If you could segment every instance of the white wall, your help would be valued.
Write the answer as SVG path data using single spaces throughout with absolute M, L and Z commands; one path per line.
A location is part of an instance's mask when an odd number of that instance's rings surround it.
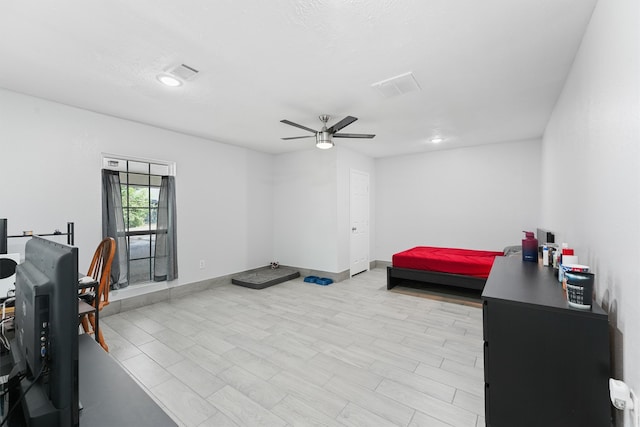
M 286 265 L 302 268 L 332 272 L 338 272 L 337 244 L 337 200 L 336 196 L 337 178 L 337 150 L 318 150 L 311 144 L 309 150 L 279 155 L 274 158 L 274 220 L 273 224 L 274 252 L 274 260 Z
M 0 217 L 8 218 L 9 234 L 18 234 L 25 230 L 50 233 L 56 228 L 63 230 L 67 221 L 75 222 L 76 244 L 80 249 L 80 270 L 87 269 L 94 250 L 101 238 L 101 152 L 177 162 L 176 190 L 177 196 L 179 279 L 170 285 L 177 285 L 220 276 L 269 264 L 272 247 L 273 214 L 272 199 L 272 156 L 86 111 L 0 89 Z M 24 239 L 10 239 L 10 251 L 23 251 Z M 206 269 L 199 269 L 199 260 L 205 260 Z
M 179 278 L 172 286 L 207 279 L 263 266 L 274 260 L 297 267 L 338 273 L 349 269 L 349 169 L 353 168 L 369 172 L 373 183 L 373 160 L 346 149 L 318 150 L 313 147 L 306 151 L 277 156 L 273 156 L 91 112 L 0 89 L 0 155 L 2 159 L 0 178 L 4 184 L 0 186 L 0 217 L 9 218 L 9 234 L 18 234 L 25 230 L 51 232 L 57 228 L 64 231 L 67 221 L 76 222 L 76 244 L 80 249 L 80 268 L 86 269 L 96 245 L 101 238 L 100 157 L 104 153 L 176 162 L 177 178 Z M 9 239 L 9 250 L 24 253 L 24 239 Z M 205 260 L 206 269 L 199 269 L 199 260 Z
M 637 0 L 610 0 L 598 2 L 563 90 L 546 130 L 543 142 L 543 202 L 542 217 L 548 227 L 558 232 L 560 238 L 574 246 L 581 262 L 591 265 L 596 275 L 596 297 L 609 311 L 610 322 L 613 327 L 615 373 L 640 393 L 640 271 L 638 267 L 640 251 L 640 6 Z M 631 426 L 630 419 L 624 425 Z
M 501 250 L 506 246 L 520 243 L 523 235 L 522 230 L 535 230 L 539 224 L 540 186 L 540 140 L 531 140 L 432 152 L 416 155 L 376 159 L 376 259 L 389 262 L 394 253 L 416 246 L 456 247 L 486 250 Z
M 318 150 L 312 144 L 308 150 L 275 156 L 274 169 L 274 258 L 283 264 L 297 267 L 334 273 L 341 273 L 349 269 L 350 261 L 350 212 L 349 208 L 350 184 L 350 170 L 355 169 L 369 173 L 372 189 L 375 176 L 373 159 L 338 146 L 330 150 Z M 371 243 L 375 235 L 372 228 Z M 372 207 L 372 218 L 375 218 Z

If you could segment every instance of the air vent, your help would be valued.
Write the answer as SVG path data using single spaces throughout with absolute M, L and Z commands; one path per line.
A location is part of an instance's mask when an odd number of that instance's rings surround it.
M 382 94 L 385 98 L 389 98 L 405 94 L 411 92 L 420 91 L 421 89 L 412 72 L 408 72 L 373 84 L 371 86 Z
M 180 64 L 172 69 L 168 70 L 168 73 L 184 81 L 188 81 L 192 79 L 200 72 L 194 68 L 184 64 Z

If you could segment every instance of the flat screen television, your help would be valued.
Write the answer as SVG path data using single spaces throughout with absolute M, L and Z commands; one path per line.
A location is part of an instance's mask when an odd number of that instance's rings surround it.
M 17 267 L 16 278 L 15 340 L 11 350 L 14 361 L 22 369 L 20 382 L 14 399 L 20 399 L 26 423 L 30 427 L 66 427 L 79 425 L 78 376 L 78 248 L 72 247 L 35 236 L 25 244 L 25 261 Z

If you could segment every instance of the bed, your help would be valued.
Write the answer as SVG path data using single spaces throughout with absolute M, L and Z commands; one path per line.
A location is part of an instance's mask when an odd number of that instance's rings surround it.
M 502 256 L 504 252 L 450 248 L 419 246 L 408 250 L 394 254 L 392 258 L 392 266 L 387 267 L 387 289 L 391 289 L 404 281 L 420 282 L 434 284 L 459 287 L 477 290 L 483 289 L 496 256 Z

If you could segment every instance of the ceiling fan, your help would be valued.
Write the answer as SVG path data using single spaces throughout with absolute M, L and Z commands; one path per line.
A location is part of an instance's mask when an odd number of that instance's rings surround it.
M 316 140 L 316 146 L 321 149 L 328 149 L 334 146 L 332 138 L 361 138 L 370 139 L 376 136 L 372 134 L 336 133 L 340 130 L 357 120 L 357 117 L 348 116 L 327 129 L 327 122 L 331 119 L 329 115 L 324 114 L 319 116 L 320 121 L 323 123 L 322 129 L 318 131 L 302 125 L 286 120 L 281 120 L 281 122 L 313 133 L 314 135 L 294 137 L 286 137 L 281 139 L 288 140 L 305 138 L 309 138 L 315 136 Z

